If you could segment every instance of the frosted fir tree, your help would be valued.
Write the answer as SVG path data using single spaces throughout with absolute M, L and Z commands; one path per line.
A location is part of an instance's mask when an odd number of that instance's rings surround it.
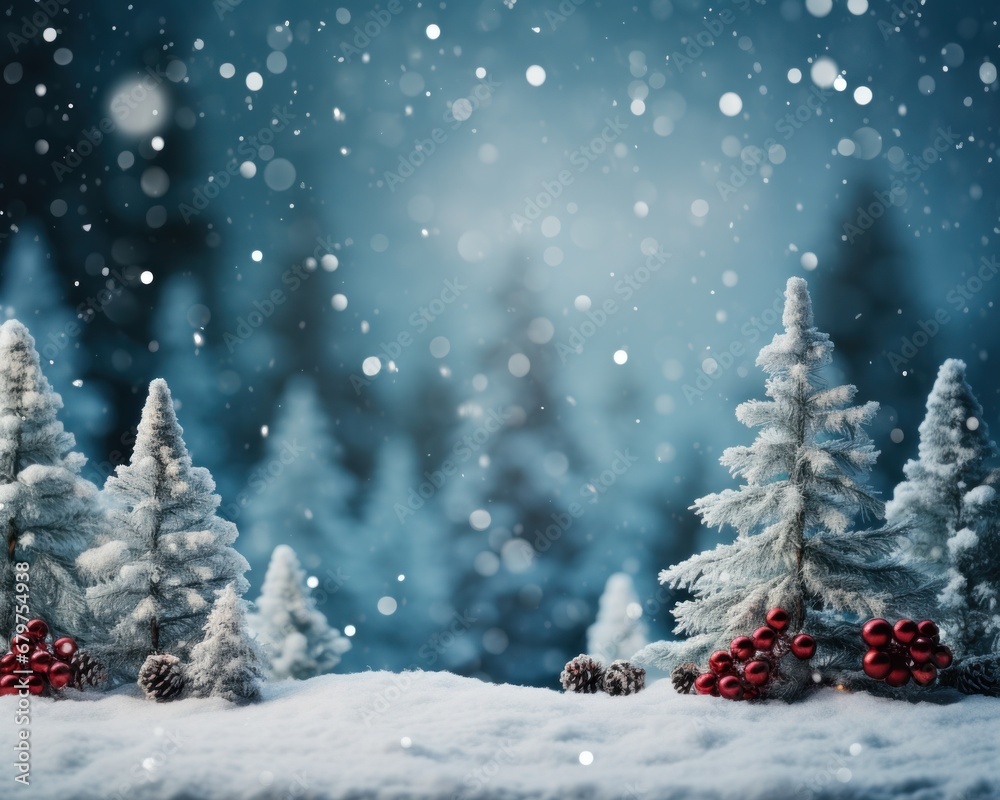
M 229 584 L 218 594 L 204 627 L 204 639 L 192 649 L 190 661 L 185 671 L 191 694 L 196 697 L 217 697 L 240 704 L 260 701 L 267 660 L 260 645 L 251 635 L 247 626 L 246 604 L 237 593 L 233 584 Z
M 72 431 L 80 452 L 92 454 L 99 452 L 95 447 L 112 424 L 107 408 L 109 404 L 96 382 L 85 379 L 90 355 L 82 345 L 86 325 L 85 318 L 74 312 L 67 299 L 72 285 L 67 279 L 62 286 L 52 261 L 49 244 L 43 232 L 29 222 L 12 242 L 2 266 L 3 281 L 0 285 L 0 321 L 16 318 L 32 331 L 47 379 L 52 387 L 63 399 L 64 404 L 60 416 L 68 430 Z
M 97 487 L 79 476 L 87 458 L 72 450 L 76 441 L 57 418 L 63 402 L 42 373 L 34 340 L 24 325 L 14 319 L 0 325 L 0 533 L 3 537 L 3 551 L 0 563 L 0 634 L 7 638 L 15 629 L 17 604 L 27 604 L 30 616 L 45 618 L 53 632 L 90 642 L 94 633 L 84 594 L 75 569 L 75 559 L 86 548 L 92 546 L 102 531 L 103 521 L 97 507 Z M 26 600 L 17 599 L 15 589 L 24 572 L 23 564 L 27 564 L 29 594 Z
M 996 489 L 1000 476 L 993 474 L 983 484 L 972 489 L 962 498 L 963 516 L 967 524 L 951 536 L 947 543 L 948 558 L 947 583 L 938 599 L 945 614 L 942 624 L 945 639 L 960 656 L 986 655 L 992 652 L 1000 653 L 1000 495 Z
M 257 635 L 266 652 L 270 677 L 278 680 L 288 678 L 305 679 L 330 672 L 341 661 L 341 657 L 351 646 L 351 642 L 336 629 L 329 626 L 325 617 L 315 606 L 306 578 L 293 549 L 286 545 L 279 545 L 274 551 L 265 577 L 261 594 L 256 603 L 257 612 L 250 617 L 250 625 Z
M 441 517 L 439 505 L 431 500 L 415 511 L 410 504 L 410 493 L 426 479 L 420 473 L 415 445 L 405 434 L 390 437 L 380 448 L 363 507 L 364 535 L 348 566 L 364 615 L 353 641 L 356 649 L 345 659 L 356 669 L 402 669 L 416 665 L 426 669 L 451 666 L 451 650 L 421 649 L 452 624 L 454 613 L 452 601 L 455 579 L 451 526 Z M 379 609 L 394 609 L 391 614 L 379 613 Z
M 893 499 L 886 504 L 886 516 L 890 523 L 908 532 L 910 544 L 906 547 L 908 556 L 917 565 L 933 574 L 940 575 L 949 568 L 949 539 L 968 525 L 970 508 L 964 501 L 965 495 L 983 482 L 989 471 L 988 462 L 997 455 L 996 446 L 990 439 L 982 408 L 966 379 L 966 364 L 959 359 L 949 359 L 942 364 L 927 402 L 927 413 L 919 428 L 920 439 L 917 459 L 908 461 L 904 467 L 905 481 L 896 486 Z
M 748 401 L 737 408 L 737 418 L 747 426 L 761 428 L 753 444 L 726 449 L 720 460 L 744 485 L 696 500 L 694 509 L 708 527 L 731 527 L 738 533 L 734 542 L 700 554 L 661 572 L 661 584 L 690 591 L 694 598 L 675 606 L 676 632 L 691 636 L 686 642 L 650 645 L 637 659 L 670 670 L 680 661 L 703 662 L 710 651 L 761 626 L 770 607 L 782 607 L 790 613 L 790 631 L 805 629 L 828 649 L 817 660 L 833 657 L 836 623 L 848 618 L 884 616 L 912 603 L 926 602 L 929 595 L 917 572 L 892 561 L 898 533 L 895 529 L 860 530 L 854 527 L 855 518 L 880 518 L 884 508 L 865 483 L 878 454 L 863 428 L 879 407 L 873 402 L 852 406 L 855 390 L 851 385 L 826 387 L 820 373 L 831 362 L 833 343 L 815 327 L 806 281 L 793 277 L 787 283 L 783 322 L 785 329 L 760 351 L 756 362 L 768 375 L 765 401 Z
M 313 381 L 301 376 L 289 381 L 282 395 L 274 424 L 270 428 L 262 461 L 249 478 L 250 498 L 244 511 L 248 551 L 256 562 L 266 563 L 276 544 L 292 541 L 305 569 L 319 578 L 321 587 L 337 589 L 328 593 L 331 599 L 318 605 L 330 619 L 334 610 L 353 622 L 350 595 L 339 577 L 345 570 L 345 553 L 355 544 L 357 523 L 348 506 L 356 489 L 355 477 L 339 460 L 343 450 L 329 431 L 330 426 Z
M 216 592 L 231 583 L 244 592 L 248 584 L 243 576 L 249 566 L 232 546 L 238 536 L 236 525 L 216 515 L 220 500 L 209 471 L 192 465 L 166 382 L 157 378 L 150 385 L 129 464 L 119 466 L 106 483 L 104 492 L 112 534 L 115 538 L 82 554 L 77 563 L 92 584 L 87 590 L 88 605 L 107 632 L 99 647 L 113 679 L 133 681 L 146 657 L 153 652 L 167 653 L 185 660 L 200 636 Z
M 615 573 L 608 578 L 604 591 L 600 598 L 597 618 L 587 631 L 587 653 L 607 665 L 617 659 L 629 659 L 648 643 L 646 626 L 642 618 L 642 607 L 631 577 L 626 573 Z

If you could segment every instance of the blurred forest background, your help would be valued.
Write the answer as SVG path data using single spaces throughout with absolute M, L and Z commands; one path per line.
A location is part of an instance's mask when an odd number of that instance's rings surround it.
M 819 324 L 836 342 L 836 376 L 883 405 L 872 435 L 882 452 L 874 482 L 884 495 L 900 480 L 936 369 L 944 357 L 961 357 L 993 427 L 1000 407 L 996 344 L 998 198 L 997 7 L 985 0 L 927 4 L 898 0 L 697 0 L 326 3 L 220 0 L 191 4 L 13 0 L 0 15 L 3 125 L 0 164 L 0 310 L 29 325 L 95 484 L 127 459 L 149 380 L 168 379 L 195 463 L 210 468 L 258 589 L 272 548 L 286 542 L 301 556 L 322 611 L 354 641 L 338 670 L 442 668 L 502 681 L 552 686 L 565 659 L 582 651 L 606 579 L 616 571 L 633 575 L 651 637 L 669 637 L 671 597 L 655 584 L 658 570 L 732 534 L 701 530 L 688 508 L 697 496 L 734 485 L 716 459 L 725 446 L 751 441 L 732 413 L 737 403 L 764 393 L 755 353 L 780 328 L 780 293 L 789 274 L 808 277 Z

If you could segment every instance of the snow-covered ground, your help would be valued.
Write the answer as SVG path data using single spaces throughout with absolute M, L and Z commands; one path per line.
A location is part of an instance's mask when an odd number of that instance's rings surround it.
M 1000 797 L 1000 699 L 955 696 L 953 704 L 910 704 L 826 689 L 795 705 L 734 703 L 707 697 L 677 695 L 665 680 L 632 697 L 566 695 L 552 690 L 488 684 L 444 673 L 371 672 L 272 684 L 264 704 L 238 708 L 220 700 L 186 700 L 159 705 L 141 699 L 127 688 L 109 696 L 90 693 L 59 701 L 32 699 L 30 789 L 14 783 L 10 758 L 5 756 L 3 798 L 207 800 L 273 798 L 600 798 L 638 800 L 665 798 L 910 798 L 932 800 L 986 800 Z M 16 701 L 1 699 L 0 743 L 9 755 Z

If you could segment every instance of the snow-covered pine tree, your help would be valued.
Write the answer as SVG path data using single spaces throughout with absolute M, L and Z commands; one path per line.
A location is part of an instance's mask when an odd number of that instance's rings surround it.
M 597 619 L 588 629 L 587 635 L 588 639 L 587 651 L 589 655 L 600 660 L 606 665 L 617 659 L 628 659 L 648 643 L 646 626 L 642 618 L 642 607 L 630 575 L 622 572 L 613 574 L 608 578 L 604 591 L 600 598 Z
M 293 549 L 287 545 L 279 545 L 273 552 L 260 596 L 256 602 L 256 612 L 250 615 L 250 627 L 256 632 L 259 642 L 264 646 L 269 666 L 269 674 L 272 679 L 305 679 L 330 672 L 341 661 L 341 657 L 351 646 L 351 642 L 336 629 L 329 626 L 325 617 L 316 607 L 306 582 L 306 576 Z
M 28 564 L 29 615 L 44 618 L 56 635 L 70 635 L 88 644 L 93 638 L 92 622 L 74 564 L 79 553 L 96 542 L 104 524 L 97 507 L 97 487 L 79 476 L 87 458 L 71 450 L 76 442 L 72 434 L 65 431 L 57 416 L 63 404 L 60 396 L 53 391 L 42 372 L 34 340 L 24 325 L 14 319 L 0 325 L 0 532 L 4 538 L 0 562 L 0 636 L 12 635 L 16 621 L 15 607 L 23 601 L 15 599 L 19 564 Z
M 113 539 L 80 555 L 78 566 L 91 582 L 86 599 L 98 622 L 104 625 L 105 637 L 99 645 L 112 679 L 134 681 L 145 658 L 153 652 L 169 653 L 185 661 L 205 624 L 216 591 L 232 583 L 244 592 L 248 584 L 243 576 L 249 565 L 232 546 L 238 535 L 236 525 L 216 515 L 220 499 L 209 471 L 192 465 L 166 382 L 159 378 L 151 383 L 129 465 L 120 465 L 106 483 L 105 494 Z
M 988 462 L 997 455 L 996 446 L 990 439 L 982 408 L 966 379 L 966 364 L 959 359 L 948 359 L 941 366 L 927 402 L 927 413 L 919 428 L 918 459 L 908 461 L 904 467 L 905 480 L 895 488 L 893 499 L 886 504 L 886 516 L 889 523 L 909 533 L 908 557 L 918 566 L 933 574 L 942 575 L 949 567 L 949 539 L 967 526 L 967 505 L 962 500 L 968 492 L 981 484 L 989 472 Z
M 797 276 L 788 280 L 783 318 L 784 330 L 760 351 L 756 363 L 769 375 L 766 386 L 767 401 L 748 401 L 737 408 L 737 418 L 748 426 L 761 429 L 752 445 L 726 449 L 720 461 L 745 482 L 740 488 L 702 497 L 692 507 L 709 527 L 731 526 L 738 533 L 734 542 L 700 554 L 661 572 L 661 584 L 689 590 L 694 597 L 675 606 L 676 631 L 692 637 L 681 643 L 658 643 L 644 649 L 635 659 L 670 671 L 681 660 L 702 663 L 710 651 L 760 626 L 771 607 L 784 607 L 791 615 L 790 630 L 807 629 L 825 648 L 816 663 L 833 656 L 838 622 L 852 616 L 882 616 L 927 600 L 929 593 L 919 573 L 891 559 L 899 533 L 894 529 L 856 530 L 854 518 L 881 518 L 884 508 L 864 482 L 878 455 L 863 427 L 877 411 L 877 404 L 851 405 L 856 391 L 851 385 L 825 387 L 821 372 L 831 362 L 833 345 L 828 336 L 816 329 L 806 282 Z
M 942 621 L 943 639 L 961 657 L 1000 653 L 1000 494 L 997 490 L 1000 476 L 994 472 L 985 483 L 970 490 L 962 499 L 964 526 L 953 534 L 947 543 L 949 567 L 946 575 L 947 583 L 939 598 L 944 614 Z
M 196 697 L 218 697 L 234 703 L 256 702 L 261 699 L 261 688 L 266 668 L 266 659 L 260 645 L 252 636 L 247 628 L 246 605 L 231 582 L 218 594 L 204 627 L 204 639 L 192 649 L 190 662 L 185 671 L 191 694 Z

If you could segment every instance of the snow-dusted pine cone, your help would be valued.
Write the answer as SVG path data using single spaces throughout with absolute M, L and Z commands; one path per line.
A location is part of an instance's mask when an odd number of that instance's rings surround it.
M 604 671 L 600 662 L 585 654 L 581 654 L 567 663 L 560 676 L 560 682 L 564 690 L 579 693 L 595 693 L 601 690 Z
M 185 680 L 182 665 L 178 658 L 169 654 L 153 654 L 147 657 L 140 670 L 137 683 L 148 699 L 164 702 L 176 699 L 180 696 L 185 687 Z
M 1000 697 L 1000 654 L 989 655 L 962 659 L 951 668 L 940 671 L 940 684 L 956 687 L 960 692 L 967 694 L 979 694 Z
M 671 681 L 676 692 L 683 694 L 692 694 L 695 680 L 702 672 L 697 665 L 691 662 L 685 662 L 675 667 L 671 673 Z
M 628 661 L 616 660 L 607 668 L 604 674 L 603 685 L 604 691 L 613 696 L 629 695 L 636 693 L 644 688 L 645 676 L 645 669 L 631 665 Z
M 88 687 L 96 687 L 107 681 L 107 675 L 102 664 L 98 661 L 86 650 L 77 650 L 71 658 L 70 665 L 73 671 L 71 685 L 78 690 L 83 690 Z

